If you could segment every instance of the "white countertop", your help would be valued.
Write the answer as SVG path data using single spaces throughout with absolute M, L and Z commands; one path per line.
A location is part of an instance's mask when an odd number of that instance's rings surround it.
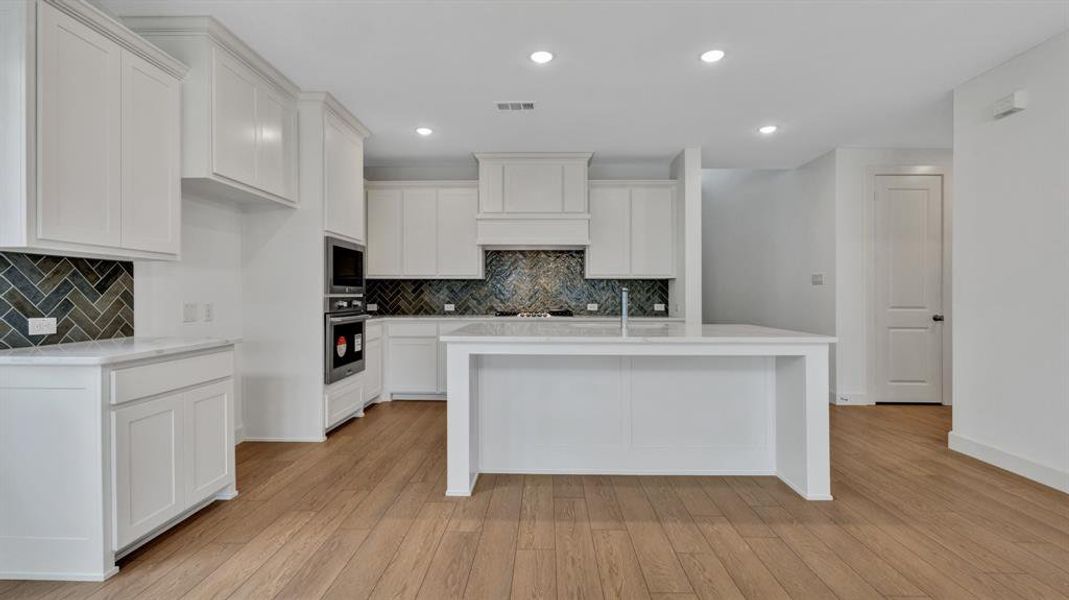
M 51 345 L 38 347 L 0 350 L 0 365 L 103 365 L 218 348 L 234 344 L 237 340 L 210 338 L 142 338 L 134 337 Z
M 596 322 L 615 323 L 619 321 L 619 316 L 591 316 L 579 315 L 568 317 L 533 318 L 513 316 L 509 317 L 490 315 L 460 315 L 456 314 L 444 315 L 378 315 L 369 312 L 371 321 L 385 321 L 396 320 L 400 321 L 423 320 L 491 321 L 498 322 L 530 322 L 534 321 L 541 322 Z M 646 317 L 636 317 L 632 316 L 630 321 L 637 322 L 674 322 L 683 323 L 683 318 L 662 316 Z
M 659 343 L 800 344 L 829 344 L 837 341 L 835 337 L 796 331 L 777 329 L 747 324 L 708 324 L 697 327 L 688 327 L 681 323 L 652 324 L 632 321 L 625 336 L 616 323 L 586 323 L 547 319 L 534 321 L 479 322 L 468 325 L 440 338 L 444 342 L 513 343 L 621 343 L 626 344 Z

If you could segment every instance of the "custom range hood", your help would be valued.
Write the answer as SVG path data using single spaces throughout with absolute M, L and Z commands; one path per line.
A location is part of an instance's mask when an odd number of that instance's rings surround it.
M 592 153 L 483 153 L 474 155 L 479 163 L 479 211 L 477 217 L 477 239 L 480 246 L 502 248 L 553 248 L 584 247 L 589 245 L 588 170 Z

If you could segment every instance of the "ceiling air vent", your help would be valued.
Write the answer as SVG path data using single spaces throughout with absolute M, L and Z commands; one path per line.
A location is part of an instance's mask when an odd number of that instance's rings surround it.
M 535 103 L 528 101 L 500 101 L 495 103 L 498 110 L 503 112 L 522 111 L 533 111 L 535 108 Z

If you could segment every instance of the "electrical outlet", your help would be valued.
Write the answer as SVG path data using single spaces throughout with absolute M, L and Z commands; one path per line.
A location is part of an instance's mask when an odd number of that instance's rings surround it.
M 197 303 L 187 303 L 189 302 L 183 304 L 183 309 L 182 313 L 183 319 L 183 323 L 192 323 L 198 321 L 198 307 Z
M 589 312 L 596 312 L 598 309 L 598 304 L 594 303 L 588 303 L 586 306 L 586 310 Z
M 666 305 L 662 303 L 655 303 L 654 306 L 654 311 L 657 312 L 665 312 L 666 310 Z
M 816 286 L 824 286 L 824 273 L 812 273 L 811 276 L 811 285 Z
M 378 310 L 378 306 L 374 303 L 371 303 L 366 305 L 366 310 L 370 312 L 374 312 Z
M 214 303 L 204 303 L 204 319 L 202 319 L 206 322 L 212 322 L 214 318 Z
M 455 305 L 453 304 L 444 304 L 444 311 L 447 312 L 454 312 L 455 310 Z
M 30 318 L 28 321 L 28 335 L 46 335 L 55 334 L 57 330 L 57 322 L 55 318 Z

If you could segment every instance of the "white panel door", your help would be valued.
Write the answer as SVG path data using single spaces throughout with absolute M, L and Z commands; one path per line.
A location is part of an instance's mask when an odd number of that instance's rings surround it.
M 437 205 L 437 190 L 433 188 L 412 188 L 403 190 L 403 244 L 402 258 L 404 275 L 412 277 L 433 277 L 437 275 L 438 266 L 437 225 L 438 216 Z
M 367 194 L 368 232 L 367 248 L 368 256 L 368 277 L 395 277 L 403 275 L 402 268 L 402 241 L 404 236 L 402 215 L 403 195 L 401 189 L 371 189 Z
M 233 426 L 231 415 L 233 399 L 233 384 L 231 379 L 194 389 L 184 394 L 186 421 L 185 435 L 186 463 L 188 487 L 187 505 L 192 505 L 215 494 L 232 480 L 234 475 L 230 469 L 234 447 L 232 436 Z
M 325 209 L 325 229 L 330 232 L 351 238 L 362 242 L 366 239 L 364 227 L 363 148 L 363 141 L 335 117 L 328 113 L 325 123 L 325 175 L 324 179 Z
M 876 230 L 875 255 L 876 332 L 875 371 L 876 401 L 903 402 L 942 402 L 942 298 L 943 204 L 941 176 L 896 176 L 876 176 L 875 217 Z
M 446 277 L 467 277 L 478 278 L 481 273 L 482 254 L 477 243 L 477 228 L 476 217 L 478 210 L 478 188 L 471 188 L 442 188 L 438 190 L 438 228 L 437 233 L 438 255 L 437 259 L 438 275 Z
M 438 389 L 438 337 L 390 337 L 388 339 L 387 374 L 386 378 L 391 392 L 435 393 Z
M 282 98 L 261 82 L 256 91 L 256 112 L 257 132 L 256 161 L 257 187 L 282 198 L 290 199 L 294 198 L 291 175 L 294 157 L 290 153 L 290 146 L 295 143 L 294 132 L 292 125 L 293 111 Z
M 382 390 L 383 378 L 383 343 L 382 338 L 367 341 L 365 355 L 366 359 L 364 375 L 364 401 L 366 402 L 380 395 Z
M 174 254 L 178 253 L 180 242 L 180 104 L 180 82 L 138 56 L 124 50 L 122 56 L 122 207 L 121 243 L 124 248 Z
M 214 172 L 230 179 L 249 185 L 256 185 L 257 151 L 257 142 L 259 131 L 257 120 L 257 93 L 258 77 L 237 59 L 222 50 L 216 49 L 214 66 L 212 159 Z
M 630 274 L 634 277 L 669 277 L 673 275 L 674 253 L 675 249 L 673 231 L 674 225 L 673 193 L 671 188 L 663 187 L 646 187 L 638 186 L 631 190 L 631 257 Z
M 115 549 L 121 548 L 171 519 L 185 508 L 185 484 L 187 477 L 184 463 L 184 394 L 173 394 L 118 409 L 113 412 L 114 473 L 116 498 Z
M 39 172 L 38 236 L 48 240 L 119 247 L 121 236 L 121 50 L 119 46 L 47 3 L 39 3 L 38 137 L 40 157 Z
M 630 189 L 624 186 L 597 186 L 590 189 L 589 197 L 590 221 L 589 229 L 590 245 L 586 252 L 586 272 L 588 277 L 607 277 L 626 276 L 630 271 L 630 222 L 631 218 Z

